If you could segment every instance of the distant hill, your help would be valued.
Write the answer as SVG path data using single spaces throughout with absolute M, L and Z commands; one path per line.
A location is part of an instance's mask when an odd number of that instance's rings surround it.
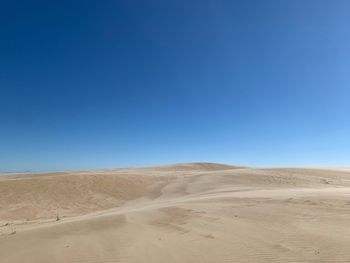
M 189 171 L 193 170 L 198 171 L 207 171 L 224 170 L 228 170 L 235 169 L 244 168 L 243 166 L 239 166 L 223 164 L 218 163 L 198 162 L 193 162 L 191 163 L 182 163 L 166 165 L 156 166 L 145 167 L 144 169 L 147 169 L 161 171 Z

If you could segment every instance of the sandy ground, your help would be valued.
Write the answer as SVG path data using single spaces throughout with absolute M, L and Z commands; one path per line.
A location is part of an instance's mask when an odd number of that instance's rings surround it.
M 202 163 L 194 163 L 137 169 L 124 169 L 32 174 L 12 174 L 0 176 L 0 262 L 40 263 L 55 262 L 159 262 L 295 262 L 350 262 L 350 169 L 281 169 L 261 169 Z

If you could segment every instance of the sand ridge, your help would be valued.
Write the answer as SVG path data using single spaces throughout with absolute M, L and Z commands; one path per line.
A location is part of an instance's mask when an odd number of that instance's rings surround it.
M 350 172 L 345 169 L 278 168 L 268 169 L 205 163 L 191 163 L 155 167 L 31 174 L 17 174 L 0 176 L 0 262 L 208 262 L 350 262 L 350 230 L 348 224 L 350 217 Z M 58 213 L 60 221 L 56 221 Z

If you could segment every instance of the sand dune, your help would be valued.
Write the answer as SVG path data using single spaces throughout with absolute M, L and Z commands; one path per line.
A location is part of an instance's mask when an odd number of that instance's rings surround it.
M 311 169 L 295 168 L 263 169 L 207 163 L 189 163 L 154 167 L 91 171 L 0 175 L 0 263 L 19 262 L 217 262 L 350 262 L 350 171 L 346 169 Z M 58 213 L 60 221 L 56 221 Z
M 153 166 L 142 168 L 143 170 L 147 169 L 155 171 L 176 171 L 174 172 L 183 171 L 211 171 L 226 170 L 244 168 L 243 166 L 230 165 L 224 164 L 212 163 L 198 162 L 195 162 L 191 163 L 183 163 L 166 165 L 158 166 Z

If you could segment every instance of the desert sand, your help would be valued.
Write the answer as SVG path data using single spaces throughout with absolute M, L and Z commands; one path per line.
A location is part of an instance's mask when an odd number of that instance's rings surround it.
M 280 168 L 266 169 L 206 163 L 189 163 L 154 167 L 84 171 L 72 171 L 49 173 L 0 174 L 0 263 L 99 262 L 143 262 L 147 263 L 182 262 L 318 262 L 350 262 L 350 169 L 330 168 Z

